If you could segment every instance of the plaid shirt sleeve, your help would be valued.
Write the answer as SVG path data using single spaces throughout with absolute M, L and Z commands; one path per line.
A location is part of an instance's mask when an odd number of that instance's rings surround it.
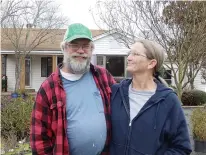
M 32 117 L 30 131 L 30 143 L 33 155 L 37 154 L 40 155 L 48 155 L 53 154 L 53 149 L 51 123 L 51 113 L 48 98 L 47 92 L 49 92 L 51 91 L 48 82 L 49 81 L 45 81 L 40 88 L 37 94 L 35 102 L 32 113 Z
M 112 75 L 106 70 L 106 72 L 108 79 L 108 83 L 110 87 L 114 84 L 116 83 L 116 82 Z

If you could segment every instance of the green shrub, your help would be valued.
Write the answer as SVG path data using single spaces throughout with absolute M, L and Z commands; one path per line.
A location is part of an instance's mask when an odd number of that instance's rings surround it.
M 202 108 L 198 108 L 194 110 L 191 116 L 192 127 L 193 135 L 194 139 L 202 141 L 206 141 L 206 107 Z
M 10 152 L 8 151 L 16 147 L 18 144 L 17 138 L 15 134 L 11 132 L 9 132 L 6 136 L 6 137 L 1 138 L 1 151 L 4 152 Z
M 183 105 L 188 106 L 198 106 L 202 105 L 206 103 L 206 92 L 198 90 L 189 90 L 191 91 L 187 91 L 183 92 L 181 99 L 181 100 L 183 104 Z
M 28 96 L 26 99 L 18 98 L 14 100 L 11 100 L 11 102 L 7 104 L 2 107 L 1 116 L 1 136 L 5 138 L 9 135 L 10 132 L 14 133 L 17 137 L 18 140 L 20 140 L 28 136 L 29 134 L 29 129 L 31 116 L 31 112 L 33 107 L 33 103 L 34 101 L 32 96 Z
M 17 139 L 16 135 L 12 133 L 10 133 L 6 138 L 2 138 L 1 141 L 1 154 L 8 155 L 32 155 L 31 149 L 29 143 L 24 140 L 18 142 Z

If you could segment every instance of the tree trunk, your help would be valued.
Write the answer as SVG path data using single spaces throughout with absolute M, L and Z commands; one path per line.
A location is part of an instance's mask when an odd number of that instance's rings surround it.
M 182 83 L 183 73 L 183 64 L 181 62 L 181 55 L 179 58 L 180 65 L 179 63 L 178 79 L 178 83 L 176 83 L 177 87 L 177 93 L 178 97 L 180 100 L 181 102 L 182 91 L 183 93 L 182 86 L 183 81 Z
M 193 90 L 195 88 L 194 85 L 194 79 L 192 79 L 193 77 L 194 71 L 193 64 L 190 63 L 189 66 L 189 71 L 188 78 L 191 79 L 190 82 L 190 88 Z
M 190 86 L 192 90 L 195 89 L 194 84 L 194 79 L 190 81 Z
M 22 55 L 20 61 L 21 59 L 20 64 L 20 91 L 21 93 L 25 93 L 25 56 Z
M 19 61 L 20 63 L 19 59 L 20 59 L 18 54 L 16 54 L 15 57 L 16 57 L 15 66 L 15 80 L 16 78 L 15 85 L 15 90 L 13 91 L 17 92 L 19 88 L 20 82 L 20 65 Z
M 182 87 L 182 83 L 178 83 L 177 88 L 177 93 L 178 97 L 180 100 L 181 102 L 181 97 L 183 92 Z

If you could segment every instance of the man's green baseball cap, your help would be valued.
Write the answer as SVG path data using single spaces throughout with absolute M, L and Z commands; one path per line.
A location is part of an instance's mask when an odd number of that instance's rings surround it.
M 91 40 L 92 42 L 92 34 L 90 30 L 85 26 L 82 24 L 78 23 L 74 23 L 74 24 L 69 25 L 66 32 L 64 36 L 64 41 L 71 42 L 73 40 L 81 38 L 85 38 Z

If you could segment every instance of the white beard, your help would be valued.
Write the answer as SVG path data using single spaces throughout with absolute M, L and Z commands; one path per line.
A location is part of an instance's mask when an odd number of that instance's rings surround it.
M 76 56 L 80 56 L 80 54 L 76 54 L 70 55 L 69 54 L 65 52 L 64 55 L 64 62 L 65 64 L 68 68 L 71 73 L 76 74 L 83 74 L 88 71 L 89 71 L 90 67 L 90 63 L 91 57 L 90 57 L 85 54 L 81 54 L 81 56 L 87 57 L 86 58 L 84 61 L 80 62 L 76 60 L 74 60 L 76 59 L 72 57 Z

